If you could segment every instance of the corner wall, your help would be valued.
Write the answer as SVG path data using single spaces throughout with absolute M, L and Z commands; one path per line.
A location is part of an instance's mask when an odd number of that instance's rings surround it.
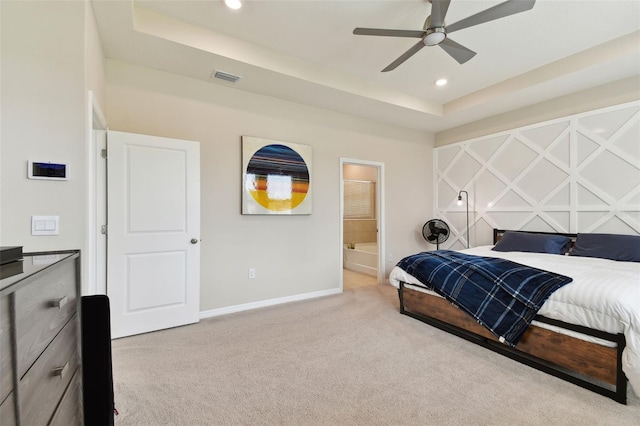
M 204 82 L 114 61 L 107 60 L 107 118 L 111 129 L 123 131 L 199 141 L 201 145 L 201 265 L 201 312 L 340 288 L 342 248 L 340 244 L 340 157 L 385 163 L 386 180 L 386 253 L 392 256 L 387 263 L 387 273 L 401 257 L 425 248 L 420 232 L 423 222 L 433 213 L 432 135 L 389 126 L 329 111 L 245 92 L 233 86 Z M 241 162 L 241 135 L 312 145 L 313 155 L 313 214 L 306 216 L 249 216 L 240 214 Z M 256 268 L 256 279 L 247 279 L 247 268 Z

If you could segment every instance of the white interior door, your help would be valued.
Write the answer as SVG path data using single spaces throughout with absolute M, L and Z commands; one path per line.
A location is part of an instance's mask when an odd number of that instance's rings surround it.
M 200 219 L 200 187 L 199 146 L 197 142 L 110 131 L 107 138 L 108 150 L 107 168 L 108 172 L 108 245 L 107 290 L 111 306 L 111 334 L 115 338 L 193 323 L 199 321 Z

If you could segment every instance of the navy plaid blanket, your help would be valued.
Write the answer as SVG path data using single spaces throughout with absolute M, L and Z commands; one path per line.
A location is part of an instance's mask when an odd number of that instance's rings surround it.
M 401 260 L 397 266 L 416 278 L 431 290 L 437 293 L 468 313 L 508 345 L 515 346 L 544 302 L 554 291 L 571 282 L 572 278 L 498 258 L 476 256 L 448 250 L 440 250 L 412 255 Z

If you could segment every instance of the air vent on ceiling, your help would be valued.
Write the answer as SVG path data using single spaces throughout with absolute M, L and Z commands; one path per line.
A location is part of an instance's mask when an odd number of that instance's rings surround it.
M 223 80 L 234 83 L 236 83 L 241 77 L 223 71 L 215 70 L 213 76 L 215 78 Z

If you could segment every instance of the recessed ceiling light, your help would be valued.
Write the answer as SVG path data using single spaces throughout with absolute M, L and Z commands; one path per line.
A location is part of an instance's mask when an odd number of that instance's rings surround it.
M 242 4 L 240 0 L 224 0 L 226 6 L 232 9 L 236 10 L 241 8 Z
M 447 79 L 443 78 L 436 80 L 435 83 L 436 86 L 443 86 L 447 84 L 448 83 Z

